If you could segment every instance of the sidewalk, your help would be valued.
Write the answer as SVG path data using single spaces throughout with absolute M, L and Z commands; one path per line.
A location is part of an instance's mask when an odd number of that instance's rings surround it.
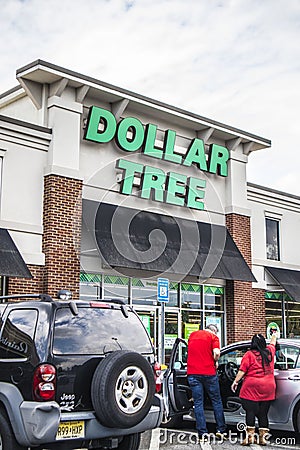
M 232 431 L 229 435 L 229 441 L 217 441 L 213 435 L 209 442 L 210 443 L 198 444 L 197 434 L 195 431 L 185 430 L 170 430 L 163 428 L 159 428 L 143 433 L 140 448 L 139 450 L 184 450 L 187 448 L 190 450 L 222 450 L 241 450 L 246 448 L 258 450 L 281 450 L 292 449 L 296 450 L 300 449 L 300 445 L 297 442 L 297 438 L 295 433 L 292 434 L 280 432 L 276 433 L 277 434 L 272 433 L 272 437 L 269 444 L 263 447 L 257 444 L 247 447 L 241 446 L 242 436 Z

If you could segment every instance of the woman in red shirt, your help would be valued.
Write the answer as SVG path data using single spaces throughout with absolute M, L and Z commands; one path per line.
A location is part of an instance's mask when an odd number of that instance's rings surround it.
M 242 359 L 240 367 L 235 379 L 231 387 L 234 392 L 236 391 L 239 381 L 243 379 L 243 383 L 239 394 L 242 405 L 246 412 L 246 425 L 247 423 L 246 437 L 242 444 L 247 445 L 255 443 L 255 419 L 257 416 L 259 428 L 259 444 L 263 445 L 267 445 L 266 437 L 269 431 L 268 425 L 268 413 L 271 401 L 275 399 L 275 390 L 276 388 L 274 374 L 274 362 L 276 339 L 276 332 L 272 334 L 270 345 L 266 345 L 266 341 L 263 335 L 259 334 L 254 335 L 252 339 L 250 350 L 245 353 Z

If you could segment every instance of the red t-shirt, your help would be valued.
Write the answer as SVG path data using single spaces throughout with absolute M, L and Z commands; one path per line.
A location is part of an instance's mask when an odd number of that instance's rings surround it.
M 262 366 L 262 362 L 261 357 L 258 351 L 247 351 L 243 357 L 241 362 L 240 369 L 245 373 L 240 393 L 240 397 L 246 399 L 254 401 L 267 401 L 275 399 L 275 391 L 276 387 L 274 375 L 274 365 L 275 345 L 268 345 L 267 347 L 270 351 L 272 356 L 272 360 L 269 365 L 265 366 L 265 372 Z
M 215 361 L 213 355 L 213 349 L 219 349 L 220 345 L 219 338 L 213 333 L 209 331 L 205 330 L 193 331 L 189 337 L 188 346 L 187 369 L 187 375 L 215 375 L 216 373 Z

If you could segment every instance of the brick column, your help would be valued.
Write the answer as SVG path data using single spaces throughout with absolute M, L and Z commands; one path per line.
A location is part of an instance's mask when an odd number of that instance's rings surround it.
M 81 225 L 82 205 L 82 181 L 76 179 L 68 178 L 56 175 L 46 175 L 44 182 L 44 220 L 43 251 L 45 255 L 45 292 L 55 297 L 59 289 L 67 289 L 71 291 L 74 299 L 79 297 L 80 257 Z
M 231 281 L 227 281 L 226 286 L 226 302 L 227 324 L 227 339 L 228 343 L 251 338 L 254 333 L 265 333 L 265 309 L 264 300 L 261 290 L 253 290 L 251 282 Z M 232 237 L 250 268 L 252 264 L 251 253 L 251 240 L 250 217 L 234 214 L 228 214 L 226 218 L 226 225 Z M 259 291 L 255 295 L 254 291 Z
M 44 273 L 45 269 L 44 266 L 28 265 L 28 267 L 33 277 L 32 279 L 24 278 L 9 277 L 8 282 L 8 295 L 27 294 L 39 294 L 45 292 L 44 281 Z
M 265 302 L 265 290 L 263 289 L 252 289 L 253 301 L 253 324 L 254 330 L 258 333 L 260 333 L 266 336 L 266 325 Z

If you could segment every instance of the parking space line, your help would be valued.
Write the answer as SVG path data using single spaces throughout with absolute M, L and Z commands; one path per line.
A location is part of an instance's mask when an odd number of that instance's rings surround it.
M 201 442 L 200 445 L 202 450 L 212 450 L 212 448 L 209 442 Z
M 151 438 L 149 450 L 159 450 L 160 446 L 160 428 L 155 428 L 157 429 L 153 429 L 151 434 Z

